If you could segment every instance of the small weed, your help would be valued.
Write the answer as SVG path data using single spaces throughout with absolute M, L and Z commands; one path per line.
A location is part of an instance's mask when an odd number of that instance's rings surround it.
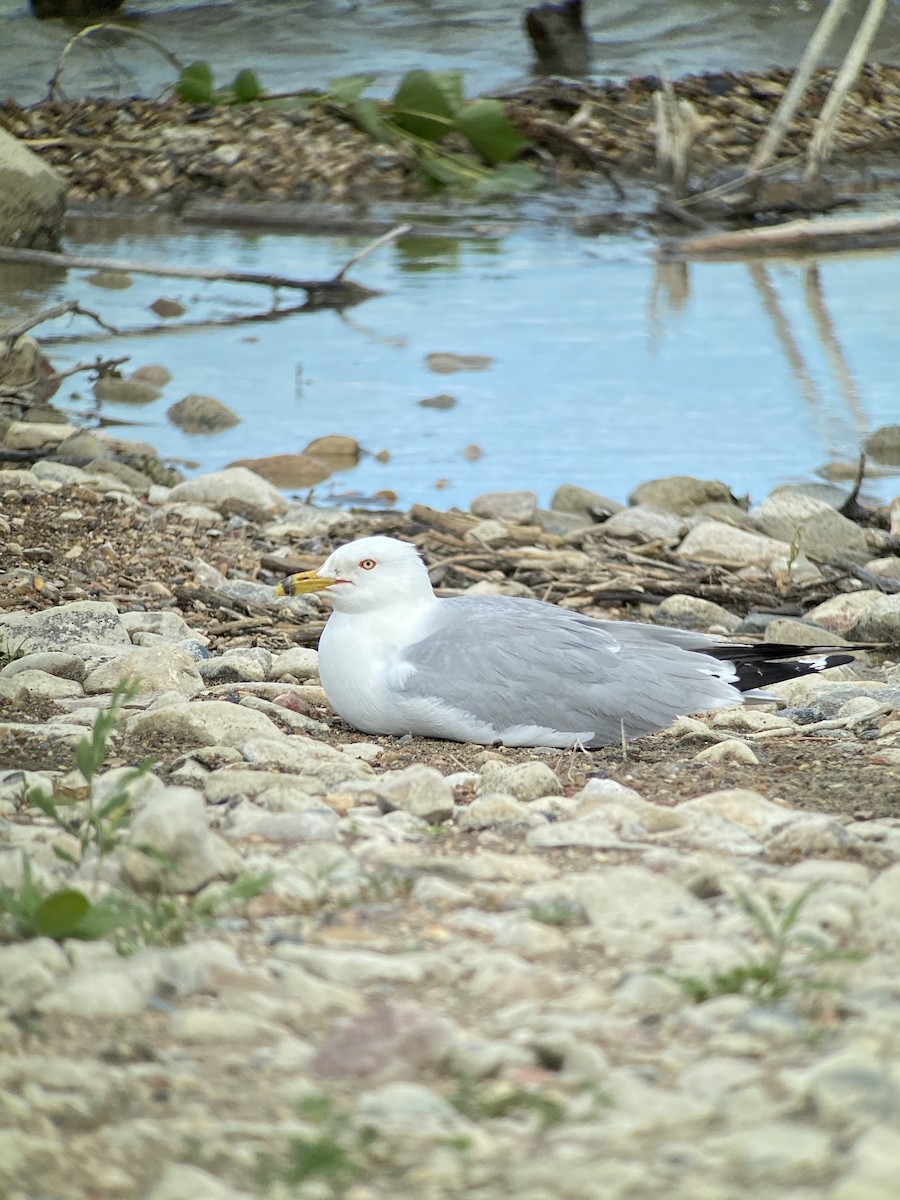
M 584 923 L 585 918 L 581 906 L 562 899 L 556 899 L 543 904 L 533 904 L 529 906 L 529 916 L 535 921 L 553 926 L 566 927 Z
M 300 1102 L 299 1112 L 313 1127 L 311 1134 L 292 1139 L 286 1162 L 279 1165 L 269 1158 L 261 1162 L 262 1173 L 267 1186 L 278 1179 L 294 1187 L 318 1181 L 324 1184 L 335 1198 L 343 1196 L 347 1188 L 368 1174 L 363 1152 L 371 1139 L 353 1128 L 345 1115 L 328 1096 L 312 1095 Z
M 271 876 L 247 874 L 220 889 L 209 889 L 195 898 L 161 893 L 146 897 L 129 890 L 111 890 L 98 899 L 89 899 L 80 889 L 65 887 L 49 891 L 36 882 L 30 860 L 23 854 L 21 880 L 17 889 L 0 885 L 0 918 L 7 918 L 0 930 L 16 938 L 46 937 L 97 940 L 113 935 L 120 953 L 129 953 L 144 945 L 173 945 L 182 943 L 191 927 L 211 925 L 223 910 L 238 907 L 268 888 Z M 78 868 L 94 855 L 94 889 L 96 893 L 103 860 L 125 843 L 131 825 L 132 805 L 131 788 L 153 765 L 149 759 L 120 776 L 110 794 L 98 797 L 97 779 L 106 761 L 110 739 L 124 707 L 137 691 L 137 683 L 128 680 L 113 691 L 109 707 L 97 714 L 89 737 L 82 739 L 74 749 L 77 766 L 86 783 L 86 796 L 74 799 L 57 795 L 35 786 L 26 791 L 22 804 L 38 809 L 60 829 L 78 840 L 78 855 L 54 844 L 56 855 L 70 867 Z M 133 847 L 170 865 L 159 853 L 147 847 Z
M 563 1104 L 540 1090 L 493 1084 L 482 1084 L 469 1079 L 462 1079 L 449 1102 L 463 1115 L 473 1120 L 498 1118 L 515 1111 L 528 1111 L 536 1113 L 542 1131 L 558 1124 L 564 1119 L 565 1111 Z
M 27 643 L 27 639 L 23 637 L 19 642 L 15 643 L 9 640 L 5 639 L 0 644 L 0 670 L 10 663 L 24 657 L 28 652 L 26 648 Z
M 857 961 L 862 957 L 859 953 L 838 949 L 821 935 L 796 928 L 802 910 L 819 885 L 814 884 L 802 891 L 789 903 L 783 904 L 772 895 L 763 903 L 743 891 L 736 894 L 735 901 L 759 932 L 767 945 L 763 953 L 748 956 L 748 960 L 725 971 L 717 971 L 705 978 L 694 976 L 673 976 L 696 1004 L 725 994 L 745 994 L 763 1003 L 774 1003 L 797 991 L 819 991 L 836 988 L 836 983 L 814 973 L 827 963 Z M 796 960 L 796 952 L 801 952 L 800 961 Z M 794 961 L 787 961 L 792 953 Z
M 25 792 L 24 803 L 40 810 L 62 830 L 75 836 L 80 844 L 78 858 L 55 844 L 54 851 L 64 862 L 76 867 L 81 865 L 90 851 L 95 853 L 97 878 L 103 859 L 120 845 L 127 834 L 131 818 L 131 802 L 130 785 L 147 773 L 154 764 L 150 758 L 124 775 L 111 795 L 99 804 L 95 790 L 96 779 L 104 764 L 109 750 L 109 741 L 126 703 L 136 695 L 139 685 L 130 680 L 118 685 L 112 694 L 109 707 L 99 712 L 94 722 L 90 737 L 80 740 L 75 749 L 76 764 L 87 785 L 87 797 L 83 800 L 68 800 L 52 794 L 39 787 L 32 787 Z
M 365 903 L 374 903 L 406 898 L 411 895 L 415 882 L 413 876 L 391 868 L 386 868 L 378 872 L 367 875 L 362 882 L 359 891 L 359 900 Z

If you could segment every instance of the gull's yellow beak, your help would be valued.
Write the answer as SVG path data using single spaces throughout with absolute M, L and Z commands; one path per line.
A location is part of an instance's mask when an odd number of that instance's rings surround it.
M 293 596 L 322 591 L 333 585 L 336 581 L 333 577 L 321 576 L 315 570 L 291 575 L 280 582 L 275 589 L 276 597 Z

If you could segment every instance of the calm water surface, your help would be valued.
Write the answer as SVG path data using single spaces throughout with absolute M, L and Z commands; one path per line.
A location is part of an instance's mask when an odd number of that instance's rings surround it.
M 389 451 L 389 463 L 365 457 L 356 470 L 320 486 L 317 493 L 392 489 L 401 503 L 466 504 L 478 491 L 532 486 L 545 503 L 559 482 L 576 482 L 620 499 L 640 480 L 678 472 L 717 477 L 757 499 L 778 482 L 810 476 L 828 458 L 853 459 L 867 430 L 898 418 L 900 254 L 836 256 L 812 264 L 783 262 L 760 269 L 732 262 L 657 269 L 650 241 L 577 237 L 567 228 L 525 224 L 496 239 L 410 238 L 378 252 L 355 268 L 355 278 L 386 292 L 342 315 L 332 311 L 296 315 L 271 323 L 105 341 L 82 319 L 41 326 L 43 333 L 85 332 L 85 341 L 52 347 L 58 365 L 129 354 L 132 366 L 162 361 L 175 376 L 161 400 L 148 407 L 105 406 L 104 412 L 139 422 L 124 434 L 148 440 L 163 454 L 194 459 L 209 471 L 238 458 L 299 451 L 310 439 L 329 433 L 351 434 L 370 452 Z M 135 229 L 133 221 L 74 221 L 68 243 L 71 252 L 329 278 L 366 239 L 359 238 Z M 88 272 L 20 274 L 0 267 L 0 288 L 19 293 L 18 312 L 74 297 L 123 328 L 156 321 L 147 306 L 160 295 L 182 300 L 191 318 L 233 315 L 267 307 L 265 289 L 134 276 L 127 291 L 107 291 L 88 283 Z M 191 391 L 215 396 L 242 416 L 239 427 L 213 436 L 187 436 L 169 423 L 164 410 Z M 485 371 L 436 376 L 424 361 L 434 351 L 490 356 L 494 363 Z M 57 400 L 82 413 L 91 408 L 84 376 L 69 380 Z M 456 399 L 449 410 L 424 409 L 417 402 L 442 392 Z M 463 450 L 475 444 L 482 454 L 469 462 Z M 898 490 L 895 480 L 879 484 L 883 495 Z

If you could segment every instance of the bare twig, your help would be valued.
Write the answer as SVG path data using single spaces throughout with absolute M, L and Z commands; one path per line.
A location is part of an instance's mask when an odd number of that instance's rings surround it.
M 100 316 L 91 310 L 85 308 L 75 301 L 67 301 L 34 314 L 13 325 L 0 329 L 0 341 L 5 342 L 9 348 L 17 339 L 38 325 L 68 314 L 87 316 L 108 332 L 114 334 L 119 332 L 116 328 L 104 322 Z M 0 248 L 0 261 L 2 261 L 2 248 Z
M 159 52 L 173 67 L 179 76 L 184 68 L 178 57 L 155 38 L 140 30 L 112 22 L 90 25 L 80 30 L 68 40 L 61 53 L 54 71 L 49 81 L 47 99 L 54 100 L 60 77 L 69 54 L 78 42 L 90 38 L 99 31 L 113 31 L 146 43 Z
M 376 238 L 352 256 L 329 282 L 332 286 L 343 284 L 345 275 L 349 269 L 371 253 L 407 234 L 412 228 L 408 223 L 397 226 Z
M 822 108 L 808 151 L 806 168 L 803 177 L 804 183 L 817 179 L 825 162 L 829 158 L 839 116 L 848 94 L 862 67 L 872 42 L 885 14 L 887 0 L 871 0 L 866 13 Z
M 803 56 L 764 136 L 754 152 L 748 165 L 745 179 L 753 180 L 772 162 L 784 138 L 812 75 L 849 3 L 849 0 L 831 0 L 808 44 Z

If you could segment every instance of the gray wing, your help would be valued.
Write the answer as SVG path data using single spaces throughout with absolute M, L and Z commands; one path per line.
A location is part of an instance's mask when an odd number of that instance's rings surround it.
M 621 740 L 623 723 L 626 737 L 636 737 L 668 726 L 677 715 L 737 702 L 737 694 L 727 681 L 733 674 L 730 666 L 701 653 L 719 641 L 711 636 L 627 622 L 603 622 L 536 600 L 496 597 L 457 597 L 439 601 L 429 635 L 407 648 L 404 658 L 410 667 L 399 676 L 395 691 L 411 697 L 434 699 L 463 711 L 499 730 L 531 724 L 561 731 L 594 731 L 591 744 L 611 744 Z

